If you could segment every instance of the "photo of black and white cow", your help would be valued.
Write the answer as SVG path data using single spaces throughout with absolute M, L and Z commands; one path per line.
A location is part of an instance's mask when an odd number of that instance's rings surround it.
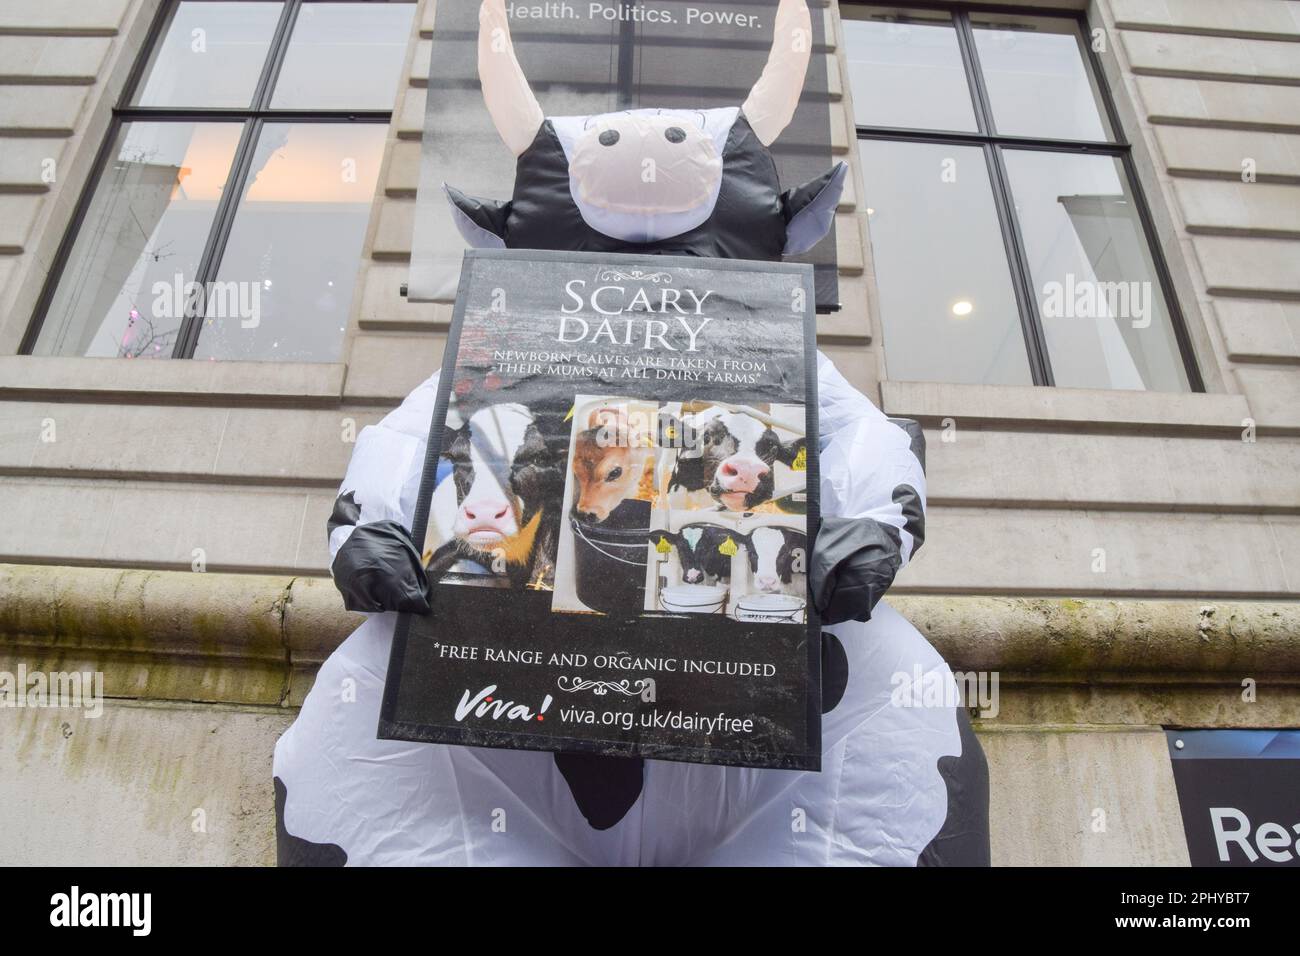
M 653 533 L 654 543 L 662 548 L 659 542 L 666 542 L 673 547 L 680 566 L 682 583 L 697 585 L 729 585 L 732 573 L 732 556 L 738 548 L 737 540 L 740 536 L 731 528 L 709 523 L 693 523 L 681 527 L 677 532 L 665 531 Z
M 807 536 L 804 531 L 789 527 L 769 525 L 756 528 L 746 536 L 745 541 L 753 587 L 760 593 L 793 593 L 794 575 L 807 573 Z
M 718 404 L 681 416 L 682 444 L 667 484 L 668 503 L 673 507 L 713 508 L 734 512 L 746 512 L 790 496 L 804 488 L 799 474 L 805 455 L 805 439 L 797 430 L 800 426 L 777 422 L 762 410 Z M 777 483 L 779 470 L 784 480 L 779 490 Z M 802 422 L 802 411 L 793 420 Z M 780 510 L 778 504 L 768 510 Z
M 723 613 L 745 624 L 804 623 L 807 592 L 808 546 L 806 516 L 771 512 L 711 512 L 704 518 L 698 510 L 672 510 L 657 513 L 649 541 L 654 594 L 648 594 L 647 610 L 678 614 Z
M 452 569 L 471 572 L 450 578 L 459 583 L 475 583 L 476 574 L 497 586 L 553 588 L 557 535 L 564 480 L 561 450 L 547 432 L 545 420 L 522 403 L 498 403 L 470 411 L 453 407 L 449 412 L 440 451 L 438 480 L 433 496 L 426 547 L 428 574 L 437 583 Z

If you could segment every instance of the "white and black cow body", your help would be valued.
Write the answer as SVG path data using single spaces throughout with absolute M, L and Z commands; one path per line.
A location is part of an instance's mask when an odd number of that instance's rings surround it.
M 815 594 L 813 564 L 833 559 L 838 542 L 856 541 L 851 561 L 836 566 L 862 583 L 863 599 L 822 629 L 823 772 L 795 773 L 570 754 L 489 750 L 375 739 L 396 614 L 373 614 L 324 664 L 297 720 L 276 745 L 277 839 L 283 864 L 652 864 L 859 863 L 903 865 L 988 863 L 987 767 L 962 708 L 892 706 L 892 674 L 920 672 L 927 680 L 952 681 L 947 667 L 916 629 L 878 598 L 922 541 L 925 487 L 919 434 L 891 423 L 822 356 L 818 364 L 821 525 L 809 555 L 810 601 L 820 610 L 840 600 Z M 331 552 L 339 555 L 349 536 L 386 522 L 408 526 L 416 507 L 429 421 L 436 396 L 436 376 L 379 424 L 362 430 L 343 487 L 356 504 L 356 523 L 341 522 L 331 531 Z M 771 526 L 750 531 L 755 578 L 771 550 L 778 581 L 781 548 L 768 548 Z M 493 811 L 499 807 L 509 819 L 510 840 L 493 831 Z M 792 807 L 807 815 L 809 826 L 792 838 L 789 822 Z
M 922 447 L 818 356 L 820 512 L 808 559 L 809 600 L 822 622 L 822 773 L 801 773 L 599 756 L 432 745 L 375 739 L 396 613 L 374 613 L 324 663 L 297 719 L 275 746 L 280 862 L 424 865 L 754 865 L 758 864 L 989 865 L 987 764 L 962 707 L 893 706 L 891 676 L 901 672 L 952 685 L 951 671 L 922 635 L 880 598 L 922 541 L 925 487 Z M 769 148 L 794 115 L 811 52 L 811 18 L 805 0 L 778 0 L 768 63 L 738 110 L 651 110 L 546 119 L 514 54 L 504 0 L 482 0 L 478 63 L 485 103 L 505 144 L 519 160 L 510 201 L 476 200 L 448 189 L 457 226 L 472 246 L 685 254 L 771 260 L 807 250 L 828 233 L 845 176 L 844 163 L 805 186 L 781 192 Z M 330 534 L 334 576 L 349 606 L 362 611 L 421 610 L 423 574 L 408 536 L 436 391 L 436 375 L 382 422 L 359 435 Z M 720 418 L 711 443 L 683 461 L 674 480 L 734 511 L 757 503 L 776 463 L 798 452 Z M 476 512 L 465 517 L 466 546 L 493 535 Z M 642 182 L 635 177 L 644 158 L 663 174 Z M 796 811 L 808 824 L 793 833 L 789 822 Z M 459 504 L 476 500 L 472 477 Z M 778 582 L 783 542 L 772 564 Z M 526 489 L 510 489 L 527 508 Z M 754 550 L 769 550 L 765 534 Z

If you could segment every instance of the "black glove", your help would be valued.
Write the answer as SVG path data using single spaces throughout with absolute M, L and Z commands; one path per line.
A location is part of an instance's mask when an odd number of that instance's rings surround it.
M 406 529 L 392 519 L 357 526 L 339 550 L 332 564 L 331 573 L 348 610 L 361 612 L 406 611 L 425 614 L 430 612 L 431 589 L 418 550 Z
M 822 519 L 812 550 L 809 580 L 811 596 L 823 624 L 836 624 L 850 619 L 863 622 L 869 620 L 874 607 L 892 583 L 901 563 L 901 539 L 896 529 L 868 518 L 827 517 Z

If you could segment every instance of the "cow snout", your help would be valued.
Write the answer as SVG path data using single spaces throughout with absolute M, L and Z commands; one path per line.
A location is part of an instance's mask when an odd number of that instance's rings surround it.
M 518 529 L 512 509 L 508 502 L 500 498 L 468 500 L 460 505 L 454 530 L 457 536 L 478 547 L 489 547 L 516 533 Z
M 593 492 L 585 494 L 580 494 L 574 510 L 580 519 L 589 523 L 604 521 L 620 500 L 612 496 Z
M 766 593 L 778 592 L 781 583 L 777 577 L 760 575 L 756 579 L 756 584 L 759 590 Z
M 726 492 L 749 492 L 755 490 L 760 482 L 770 471 L 770 467 L 756 457 L 734 456 L 725 460 L 718 468 L 718 481 Z
M 465 516 L 469 522 L 475 522 L 481 518 L 485 520 L 499 521 L 505 517 L 508 512 L 508 505 L 490 502 L 476 505 L 465 505 Z
M 685 580 L 689 583 L 696 583 L 700 581 L 702 577 L 702 572 L 696 568 L 691 568 L 686 571 L 684 575 Z

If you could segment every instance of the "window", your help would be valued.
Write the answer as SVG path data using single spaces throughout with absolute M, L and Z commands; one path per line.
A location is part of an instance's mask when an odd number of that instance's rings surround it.
M 1132 159 L 1099 76 L 1085 20 L 1069 13 L 1012 12 L 974 7 L 845 5 L 841 9 L 888 373 L 894 379 L 971 383 L 1185 391 L 1203 388 L 1133 171 Z
M 23 351 L 40 355 L 319 361 L 338 360 L 387 132 L 415 10 L 411 2 L 344 2 L 300 0 L 182 0 L 164 5 L 112 123 L 92 181 L 81 198 L 40 302 Z

